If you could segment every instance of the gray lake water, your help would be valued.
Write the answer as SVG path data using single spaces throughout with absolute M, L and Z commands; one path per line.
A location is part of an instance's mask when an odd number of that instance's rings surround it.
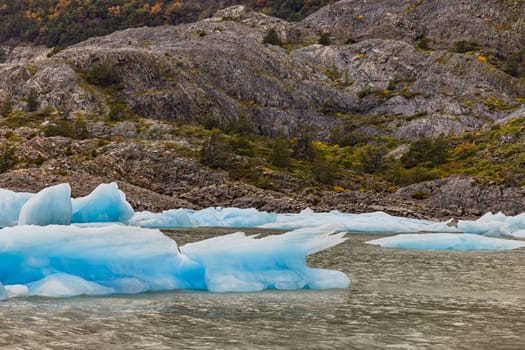
M 352 234 L 345 243 L 309 258 L 310 265 L 342 270 L 352 278 L 350 289 L 321 291 L 300 291 L 220 294 L 178 291 L 130 296 L 94 297 L 80 297 L 64 299 L 34 298 L 13 299 L 0 303 L 0 349 L 427 349 L 525 349 L 525 248 L 507 252 L 435 252 L 394 250 L 363 244 L 368 240 L 381 236 L 375 235 Z M 171 231 L 170 235 L 180 244 L 203 239 L 232 230 L 199 230 Z

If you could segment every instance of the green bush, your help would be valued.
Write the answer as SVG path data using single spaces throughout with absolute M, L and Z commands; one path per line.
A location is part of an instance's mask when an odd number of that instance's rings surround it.
M 116 66 L 108 63 L 104 63 L 102 64 L 98 64 L 93 66 L 87 71 L 83 75 L 84 79 L 89 83 L 93 85 L 106 88 L 115 87 L 120 87 L 121 81 L 120 74 Z
M 322 33 L 319 39 L 318 43 L 324 46 L 327 46 L 331 44 L 331 41 L 329 33 L 325 33 L 327 32 L 323 33 Z
M 448 148 L 448 141 L 443 137 L 440 137 L 435 140 L 428 138 L 422 138 L 415 141 L 411 144 L 408 152 L 401 157 L 401 162 L 404 167 L 409 168 L 413 168 L 417 166 L 431 168 L 446 163 L 448 160 L 449 155 Z
M 361 170 L 366 173 L 372 174 L 373 173 L 377 173 L 382 171 L 386 169 L 385 156 L 388 150 L 382 146 L 370 145 L 366 145 L 357 151 L 357 160 L 359 161 Z
M 449 49 L 449 51 L 459 53 L 465 53 L 478 50 L 482 48 L 481 47 L 478 42 L 472 39 L 468 39 L 470 40 L 462 40 L 454 42 L 452 46 Z
M 33 112 L 37 110 L 39 106 L 38 95 L 35 89 L 31 89 L 26 99 L 26 108 L 28 112 Z
M 283 137 L 279 136 L 273 140 L 272 150 L 269 161 L 273 165 L 279 168 L 287 169 L 290 165 L 291 150 L 289 145 L 289 141 Z
M 421 50 L 429 50 L 429 41 L 428 37 L 424 36 L 419 39 L 416 45 L 417 48 Z
M 0 155 L 0 173 L 3 173 L 7 171 L 13 167 L 17 162 L 17 157 L 16 159 L 14 148 L 9 146 L 4 146 L 3 152 Z
M 255 153 L 251 141 L 246 137 L 241 135 L 237 135 L 237 136 L 231 138 L 229 142 L 233 152 L 239 155 L 252 157 Z
M 7 98 L 7 99 L 3 101 L 0 105 L 0 116 L 4 117 L 8 117 L 11 114 L 13 105 L 12 100 L 11 98 Z
M 282 42 L 278 34 L 274 28 L 270 28 L 264 37 L 262 42 L 263 44 L 278 45 L 278 46 L 282 45 Z
M 319 157 L 312 163 L 312 174 L 313 180 L 322 184 L 332 185 L 337 177 L 338 170 L 337 165 L 333 162 Z
M 48 137 L 55 136 L 62 136 L 71 138 L 76 139 L 85 139 L 89 137 L 89 133 L 85 122 L 81 119 L 76 119 L 75 121 L 63 120 L 59 120 L 46 126 L 44 130 L 44 135 Z
M 220 131 L 216 130 L 210 136 L 201 149 L 200 154 L 200 162 L 205 165 L 217 169 L 229 169 L 231 166 L 231 155 L 232 151 L 230 145 Z

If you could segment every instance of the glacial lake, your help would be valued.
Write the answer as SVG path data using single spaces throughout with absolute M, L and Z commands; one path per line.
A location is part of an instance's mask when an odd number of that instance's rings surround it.
M 345 243 L 310 257 L 309 265 L 345 271 L 353 281 L 349 289 L 321 291 L 268 291 L 256 293 L 213 293 L 182 291 L 101 297 L 79 297 L 62 299 L 40 298 L 21 298 L 0 302 L 0 349 L 339 349 L 523 349 L 525 345 L 525 249 L 498 252 L 418 251 L 387 249 L 363 243 L 385 235 L 349 234 Z M 233 231 L 229 229 L 194 229 L 167 231 L 180 245 Z

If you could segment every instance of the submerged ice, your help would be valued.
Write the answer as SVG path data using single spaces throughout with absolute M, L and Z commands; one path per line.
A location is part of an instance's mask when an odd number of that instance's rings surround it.
M 333 230 L 303 229 L 276 236 L 258 238 L 237 233 L 186 245 L 179 249 L 176 243 L 158 230 L 115 225 L 101 227 L 51 226 L 18 226 L 0 230 L 0 284 L 0 297 L 6 299 L 9 286 L 25 287 L 29 295 L 64 297 L 84 294 L 97 295 L 120 293 L 136 293 L 177 289 L 205 290 L 214 292 L 237 291 L 257 291 L 267 289 L 309 289 L 342 288 L 349 286 L 349 278 L 342 272 L 310 268 L 306 264 L 306 255 L 328 248 L 344 241 L 343 234 L 333 234 Z

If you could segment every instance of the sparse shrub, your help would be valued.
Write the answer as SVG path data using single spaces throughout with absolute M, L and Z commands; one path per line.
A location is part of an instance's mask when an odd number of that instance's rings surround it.
M 510 75 L 518 78 L 525 77 L 525 48 L 524 48 L 509 55 L 500 65 L 501 69 L 505 72 Z
M 439 178 L 439 174 L 436 169 L 430 169 L 423 167 L 418 166 L 410 169 L 407 169 L 402 166 L 398 165 L 388 171 L 387 178 L 393 185 L 398 186 L 407 186 L 416 183 L 432 180 Z
M 62 136 L 71 138 L 76 139 L 85 139 L 89 137 L 89 133 L 85 122 L 81 119 L 76 119 L 75 121 L 59 120 L 49 124 L 44 130 L 44 135 L 48 137 L 55 136 Z
M 331 41 L 329 33 L 325 33 L 327 32 L 323 33 L 322 33 L 319 39 L 318 43 L 324 46 L 329 46 L 331 43 Z
M 119 121 L 130 120 L 134 120 L 138 118 L 138 115 L 132 112 L 124 101 L 117 100 L 110 103 L 110 110 L 107 116 L 108 121 L 114 121 L 112 122 Z
M 3 101 L 0 105 L 0 115 L 3 117 L 8 117 L 12 111 L 13 104 L 11 98 L 7 98 L 7 99 Z
M 31 89 L 26 99 L 26 108 L 28 112 L 33 112 L 37 110 L 39 106 L 38 95 L 35 89 Z
M 253 123 L 250 117 L 244 113 L 239 116 L 228 119 L 225 129 L 225 132 L 229 134 L 237 134 L 241 135 L 248 136 L 253 134 Z
M 282 42 L 277 32 L 274 28 L 270 28 L 264 37 L 262 42 L 263 44 L 278 45 L 278 46 L 282 45 Z
M 117 67 L 108 63 L 98 64 L 91 67 L 88 71 L 83 74 L 84 79 L 89 83 L 96 86 L 108 88 L 113 87 L 119 87 L 121 83 L 121 78 L 119 73 Z
M 220 126 L 220 123 L 217 117 L 213 116 L 208 116 L 204 119 L 203 124 L 203 125 L 206 130 L 210 130 L 221 127 Z
M 478 42 L 472 39 L 468 39 L 470 40 L 462 40 L 454 42 L 453 44 L 449 49 L 449 51 L 459 53 L 465 53 L 479 50 L 481 47 Z
M 417 48 L 421 50 L 428 50 L 430 49 L 429 45 L 429 41 L 428 37 L 424 36 L 418 40 L 418 41 L 416 45 Z
M 6 54 L 4 49 L 2 48 L 0 48 L 0 63 L 4 63 L 5 62 L 7 58 L 7 54 Z
M 248 157 L 254 156 L 254 152 L 252 144 L 249 139 L 245 136 L 238 135 L 236 136 L 231 138 L 229 142 L 233 152 L 239 155 L 246 156 L 250 156 Z
M 17 157 L 16 159 L 14 148 L 10 146 L 4 146 L 3 152 L 0 155 L 0 173 L 3 173 L 7 171 L 13 167 L 17 162 Z

